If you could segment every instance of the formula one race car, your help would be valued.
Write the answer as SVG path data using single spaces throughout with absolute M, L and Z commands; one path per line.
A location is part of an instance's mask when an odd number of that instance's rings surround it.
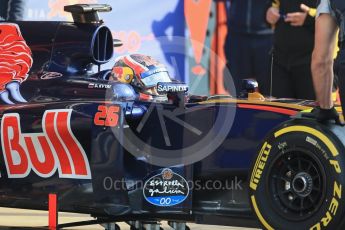
M 168 80 L 165 69 L 149 58 L 132 55 L 119 59 L 112 70 L 97 71 L 93 66 L 100 66 L 110 60 L 113 55 L 113 47 L 120 42 L 113 40 L 111 32 L 98 18 L 97 11 L 109 11 L 111 7 L 104 5 L 73 5 L 64 8 L 73 14 L 74 22 L 0 22 L 0 53 L 1 145 L 0 168 L 0 206 L 29 209 L 48 210 L 48 197 L 55 195 L 59 211 L 89 214 L 96 219 L 92 221 L 59 225 L 63 227 L 79 225 L 113 223 L 125 221 L 134 229 L 159 229 L 159 221 L 166 220 L 175 229 L 188 229 L 185 223 L 190 222 L 235 226 L 260 227 L 267 229 L 344 229 L 345 204 L 342 200 L 345 196 L 345 154 L 345 132 L 342 126 L 331 123 L 321 124 L 312 119 L 301 116 L 301 112 L 308 113 L 315 105 L 310 101 L 283 99 L 265 99 L 255 91 L 255 81 L 246 81 L 244 93 L 238 98 L 223 96 L 202 97 L 186 95 L 187 88 L 184 84 Z M 140 91 L 143 84 L 150 90 L 151 94 Z

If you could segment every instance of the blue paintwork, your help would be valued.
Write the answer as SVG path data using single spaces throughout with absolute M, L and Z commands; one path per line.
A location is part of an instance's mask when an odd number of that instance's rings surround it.
M 160 172 L 163 167 L 154 166 L 147 160 L 135 157 L 126 151 L 119 142 L 126 131 L 125 123 L 136 127 L 150 106 L 150 102 L 138 101 L 138 96 L 130 86 L 119 83 L 111 83 L 106 80 L 106 72 L 90 73 L 89 40 L 100 25 L 77 25 L 69 23 L 51 22 L 24 22 L 18 23 L 33 53 L 34 65 L 27 81 L 23 83 L 21 90 L 28 103 L 13 106 L 1 105 L 1 113 L 20 113 L 22 133 L 42 132 L 41 124 L 44 111 L 56 109 L 72 109 L 71 129 L 85 150 L 90 163 L 92 180 L 60 179 L 55 174 L 50 178 L 43 179 L 32 173 L 24 179 L 7 179 L 3 155 L 0 155 L 0 206 L 36 209 L 46 209 L 48 193 L 58 193 L 60 210 L 92 214 L 96 216 L 140 214 L 160 215 L 183 214 L 185 219 L 193 219 L 191 212 L 194 208 L 193 195 L 194 191 L 190 191 L 188 198 L 183 202 L 170 207 L 161 207 L 150 204 L 143 198 L 141 186 L 147 179 Z M 192 165 L 170 166 L 172 170 L 189 181 L 211 174 L 229 174 L 233 171 L 246 176 L 261 141 L 273 127 L 289 119 L 289 116 L 272 112 L 237 108 L 234 124 L 225 141 L 208 157 Z M 122 108 L 119 130 L 120 137 L 115 136 L 111 129 L 94 125 L 93 120 L 99 105 L 103 105 L 106 100 Z M 220 106 L 236 107 L 236 103 L 211 104 L 213 105 L 189 103 L 187 109 L 197 106 L 201 108 L 197 111 L 183 117 L 204 132 L 212 126 L 212 119 L 219 110 Z M 166 123 L 173 144 L 169 149 L 178 149 L 198 139 L 192 135 L 182 135 L 182 127 L 166 119 Z M 156 116 L 151 116 L 142 133 L 138 134 L 142 140 L 147 141 L 151 138 L 152 144 L 162 148 L 163 139 Z M 39 79 L 41 71 L 60 72 L 62 77 L 46 80 Z M 119 182 L 120 188 L 105 189 L 104 183 Z M 110 89 L 90 88 L 89 83 L 109 85 Z M 174 106 L 162 103 L 163 110 L 174 110 Z

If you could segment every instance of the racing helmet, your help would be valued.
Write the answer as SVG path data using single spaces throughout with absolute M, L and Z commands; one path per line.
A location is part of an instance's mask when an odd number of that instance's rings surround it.
M 111 79 L 117 81 L 130 84 L 141 93 L 156 95 L 158 94 L 156 88 L 158 82 L 171 82 L 171 79 L 169 75 L 168 71 L 165 66 L 150 56 L 139 54 L 132 54 L 128 55 L 122 56 L 116 59 L 111 75 Z

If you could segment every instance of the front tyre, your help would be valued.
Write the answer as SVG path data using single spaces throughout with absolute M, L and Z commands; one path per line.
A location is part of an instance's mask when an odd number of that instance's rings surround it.
M 323 229 L 336 230 L 345 229 L 343 221 L 345 214 L 345 189 L 342 185 L 345 185 L 345 128 L 333 125 L 322 125 L 310 120 L 291 120 L 276 129 L 264 140 L 251 171 L 249 195 L 253 211 L 265 229 L 293 230 L 300 229 L 319 230 Z

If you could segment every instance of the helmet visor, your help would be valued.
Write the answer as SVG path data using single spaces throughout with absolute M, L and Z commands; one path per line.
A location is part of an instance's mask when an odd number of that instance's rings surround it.
M 171 82 L 171 80 L 168 72 L 166 68 L 158 68 L 156 69 L 147 71 L 141 74 L 141 80 L 144 85 L 146 88 L 150 88 L 156 86 L 158 82 Z

